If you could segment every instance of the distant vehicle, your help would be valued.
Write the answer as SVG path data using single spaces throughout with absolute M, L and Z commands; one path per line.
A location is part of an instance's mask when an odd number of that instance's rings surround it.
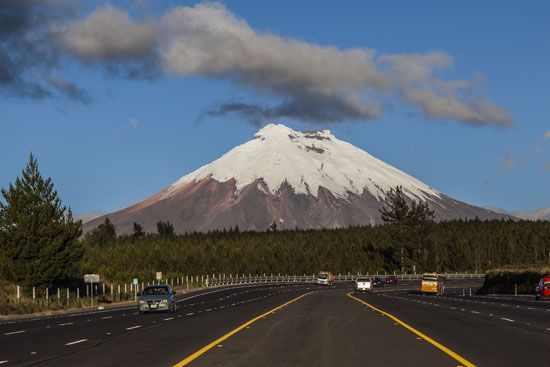
M 334 276 L 331 272 L 327 272 L 323 271 L 318 274 L 317 283 L 319 285 L 331 286 L 334 280 Z
M 375 287 L 383 287 L 385 282 L 385 280 L 383 278 L 377 277 L 372 281 L 372 286 Z
M 153 285 L 145 287 L 143 291 L 139 294 L 138 309 L 140 313 L 146 313 L 158 311 L 173 312 L 177 311 L 176 293 L 170 285 L 164 284 L 159 285 Z
M 355 291 L 358 292 L 372 292 L 372 281 L 370 278 L 364 277 L 359 277 L 355 282 Z
M 535 290 L 535 296 L 536 300 L 547 297 L 550 297 L 550 275 L 546 275 L 546 276 L 540 279 L 538 284 Z
M 394 276 L 390 276 L 386 278 L 385 281 L 386 284 L 391 284 L 396 285 L 398 283 L 398 279 Z
M 443 283 L 443 278 L 439 277 L 437 273 L 425 273 L 422 274 L 420 290 L 421 293 L 430 294 L 440 294 Z

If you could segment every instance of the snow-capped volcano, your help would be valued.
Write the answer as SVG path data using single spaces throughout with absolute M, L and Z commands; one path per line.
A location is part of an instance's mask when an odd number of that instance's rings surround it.
M 389 165 L 354 146 L 338 139 L 327 130 L 306 132 L 296 131 L 280 124 L 269 124 L 257 132 L 252 140 L 234 148 L 218 159 L 181 178 L 165 189 L 151 197 L 132 206 L 107 216 L 113 221 L 120 233 L 130 233 L 134 222 L 141 224 L 146 231 L 155 232 L 158 220 L 169 221 L 178 232 L 228 228 L 237 226 L 241 229 L 264 230 L 274 222 L 281 228 L 330 228 L 381 223 L 379 209 L 385 206 L 385 192 L 399 185 L 411 200 L 425 200 L 435 212 L 438 219 L 465 218 L 497 218 L 502 216 L 489 210 L 469 205 L 450 198 L 413 177 Z M 105 217 L 101 217 L 85 224 L 84 231 L 89 230 L 101 223 Z
M 426 199 L 429 194 L 440 198 L 440 193 L 418 180 L 400 171 L 354 146 L 338 139 L 327 130 L 308 132 L 295 131 L 281 124 L 269 124 L 257 132 L 254 139 L 233 149 L 215 161 L 180 179 L 169 187 L 167 194 L 176 191 L 184 185 L 210 177 L 220 182 L 235 180 L 237 192 L 256 180 L 261 179 L 272 194 L 276 194 L 284 182 L 288 183 L 296 194 L 305 194 L 318 197 L 319 187 L 323 187 L 339 198 L 347 198 L 350 194 L 361 195 L 365 189 L 378 199 L 384 200 L 385 192 L 399 184 L 411 198 Z

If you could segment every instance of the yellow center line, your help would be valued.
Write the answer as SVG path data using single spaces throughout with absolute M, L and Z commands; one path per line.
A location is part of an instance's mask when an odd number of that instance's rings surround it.
M 211 349 L 219 345 L 224 341 L 241 330 L 248 327 L 255 322 L 265 317 L 270 314 L 287 306 L 314 292 L 308 292 L 297 297 L 285 303 L 250 320 L 231 331 L 202 348 L 198 350 L 173 366 L 174 367 L 180 367 L 185 366 Z
M 404 327 L 418 336 L 431 344 L 462 364 L 462 366 L 467 367 L 475 367 L 475 365 L 443 345 L 431 338 L 426 335 L 420 331 L 407 324 L 396 317 L 358 298 L 353 296 L 348 292 L 347 296 L 367 306 L 373 310 L 378 312 L 390 318 L 397 323 Z

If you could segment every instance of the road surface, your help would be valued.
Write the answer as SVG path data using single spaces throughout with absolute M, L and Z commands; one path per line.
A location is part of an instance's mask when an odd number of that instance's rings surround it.
M 179 300 L 177 313 L 139 315 L 134 308 L 121 309 L 0 324 L 0 366 L 114 366 L 133 365 L 156 366 L 352 366 L 537 366 L 550 365 L 550 302 L 519 298 L 469 296 L 468 287 L 477 286 L 469 281 L 450 280 L 444 296 L 423 296 L 414 291 L 417 282 L 404 282 L 398 286 L 387 286 L 371 294 L 352 294 L 350 282 L 322 289 L 312 284 L 271 284 L 247 285 L 207 290 L 201 293 L 184 295 Z

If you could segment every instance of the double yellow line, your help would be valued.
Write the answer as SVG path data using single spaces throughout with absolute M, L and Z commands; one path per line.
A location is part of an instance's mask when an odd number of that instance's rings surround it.
M 243 324 L 207 345 L 184 359 L 173 366 L 174 367 L 180 367 L 185 366 L 206 352 L 245 328 L 268 315 L 273 313 L 293 303 L 314 292 L 308 292 L 287 302 L 256 317 Z
M 431 338 L 426 335 L 420 331 L 407 324 L 396 317 L 358 298 L 353 296 L 348 292 L 347 296 L 367 306 L 373 310 L 378 312 L 388 317 L 398 324 L 404 327 L 415 334 L 419 337 L 428 342 L 448 355 L 460 363 L 465 367 L 475 367 L 475 365 L 443 345 Z

